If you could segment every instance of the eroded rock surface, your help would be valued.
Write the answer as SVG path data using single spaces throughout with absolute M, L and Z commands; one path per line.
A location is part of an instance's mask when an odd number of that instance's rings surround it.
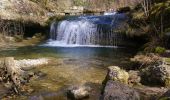
M 140 100 L 140 97 L 138 93 L 133 89 L 117 81 L 109 80 L 106 84 L 104 91 L 104 93 L 102 99 L 103 100 Z

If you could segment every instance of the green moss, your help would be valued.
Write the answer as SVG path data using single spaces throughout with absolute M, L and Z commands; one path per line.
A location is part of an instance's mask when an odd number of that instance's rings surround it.
M 168 97 L 163 97 L 158 100 L 170 100 L 170 98 Z
M 170 58 L 165 58 L 165 61 L 169 63 L 170 63 Z
M 165 85 L 166 87 L 170 87 L 170 77 L 169 77 L 165 79 Z
M 159 46 L 155 48 L 155 53 L 161 54 L 165 52 L 167 50 L 165 48 L 161 47 L 159 47 Z

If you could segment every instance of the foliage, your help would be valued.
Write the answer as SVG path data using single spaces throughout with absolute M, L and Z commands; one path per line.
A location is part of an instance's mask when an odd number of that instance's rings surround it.
M 152 52 L 161 53 L 165 50 L 162 48 L 165 48 L 167 46 L 168 42 L 168 38 L 166 35 L 167 32 L 169 32 L 170 24 L 170 18 L 169 20 L 170 14 L 170 0 L 143 0 L 143 2 L 139 3 L 141 4 L 136 6 L 138 7 L 134 7 L 136 8 L 132 10 L 130 26 L 131 30 L 130 32 L 137 32 L 134 34 L 145 33 L 146 33 L 147 37 L 147 42 L 144 46 L 144 51 L 147 52 Z M 136 30 L 138 31 L 133 31 Z
M 155 53 L 162 54 L 166 51 L 166 49 L 162 47 L 159 47 L 159 46 L 155 48 Z
M 88 2 L 84 2 L 83 0 L 73 0 L 74 4 L 77 6 L 87 6 L 88 4 Z

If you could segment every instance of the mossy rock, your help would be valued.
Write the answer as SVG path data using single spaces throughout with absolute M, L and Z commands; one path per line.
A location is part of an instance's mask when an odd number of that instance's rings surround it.
M 112 66 L 108 67 L 108 72 L 106 77 L 104 81 L 103 80 L 103 84 L 106 84 L 108 80 L 118 81 L 125 84 L 128 84 L 129 75 L 127 71 L 126 73 L 126 71 L 122 69 L 117 66 Z

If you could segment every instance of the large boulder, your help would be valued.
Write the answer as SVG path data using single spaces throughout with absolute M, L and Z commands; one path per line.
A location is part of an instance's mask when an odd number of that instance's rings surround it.
M 157 55 L 150 53 L 151 54 L 141 55 L 143 54 L 137 55 L 133 58 L 130 60 L 134 62 L 135 66 L 135 67 L 138 66 L 137 68 L 141 69 L 140 70 L 141 82 L 142 83 L 146 85 L 157 85 L 168 86 L 169 88 L 170 84 L 170 65 L 168 65 L 164 59 L 158 55 Z
M 117 81 L 115 81 L 109 80 L 106 84 L 106 86 L 105 86 L 102 98 L 102 100 L 140 100 L 140 97 L 138 93 L 133 89 Z
M 110 66 L 109 68 L 108 66 L 108 70 L 105 80 L 104 79 L 103 84 L 107 84 L 105 83 L 109 80 L 118 81 L 125 84 L 128 84 L 128 80 L 129 76 L 128 72 L 126 72 L 126 71 L 122 69 L 117 66 Z
M 145 68 L 141 70 L 141 74 L 142 82 L 146 84 L 149 83 L 147 84 L 157 85 L 170 86 L 170 66 L 166 64 L 162 61 L 158 61 L 160 62 L 154 62 L 156 63 L 152 64 Z

